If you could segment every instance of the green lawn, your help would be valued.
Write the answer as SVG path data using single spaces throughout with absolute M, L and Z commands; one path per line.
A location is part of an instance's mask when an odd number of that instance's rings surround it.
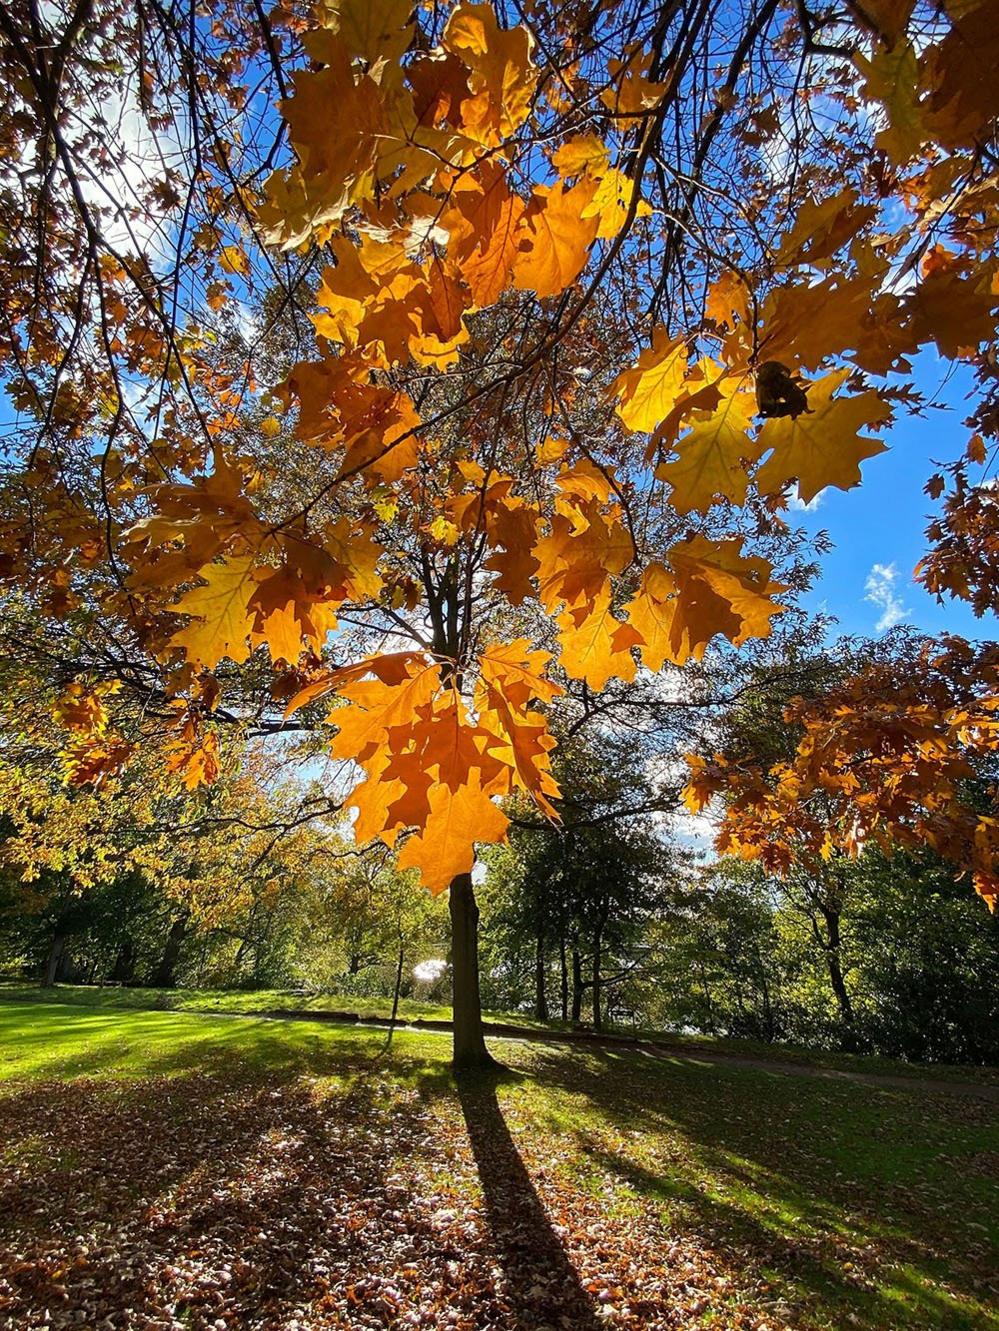
M 391 1013 L 391 999 L 337 994 L 303 995 L 276 989 L 250 991 L 134 988 L 60 985 L 46 991 L 35 985 L 0 982 L 0 1002 L 53 1002 L 110 1010 L 159 1010 L 209 1013 L 250 1014 L 282 1010 L 349 1013 L 360 1017 L 388 1018 Z M 609 1033 L 662 1041 L 685 1050 L 723 1053 L 777 1062 L 806 1063 L 820 1067 L 924 1079 L 943 1079 L 999 1085 L 999 1068 L 905 1063 L 894 1059 L 747 1040 L 683 1034 L 642 1029 L 623 1028 Z M 398 1016 L 400 1022 L 450 1021 L 451 1006 L 401 999 Z M 531 1029 L 564 1031 L 572 1028 L 558 1021 L 542 1023 L 523 1013 L 485 1012 L 486 1022 L 509 1023 Z
M 999 1328 L 999 1210 L 994 1101 L 852 1085 L 621 1052 L 495 1042 L 512 1076 L 455 1087 L 447 1070 L 447 1038 L 401 1031 L 386 1056 L 380 1030 L 175 1012 L 132 1011 L 36 1002 L 0 1002 L 0 1320 L 31 1327 L 53 1305 L 88 1325 L 238 1326 L 263 1306 L 279 1327 L 488 1327 L 789 1329 Z

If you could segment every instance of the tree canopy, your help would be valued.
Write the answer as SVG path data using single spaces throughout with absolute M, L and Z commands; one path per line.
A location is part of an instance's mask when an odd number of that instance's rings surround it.
M 1 13 L 0 356 L 15 417 L 5 451 L 0 556 L 8 647 L 44 654 L 63 687 L 55 708 L 69 784 L 98 789 L 158 744 L 168 771 L 191 791 L 216 780 L 227 731 L 252 740 L 330 723 L 333 755 L 360 775 L 343 795 L 359 842 L 381 840 L 436 893 L 470 872 L 476 844 L 502 841 L 510 824 L 502 799 L 523 794 L 547 820 L 560 817 L 548 713 L 600 716 L 602 692 L 767 636 L 794 603 L 797 547 L 788 499 L 856 486 L 890 422 L 927 405 L 911 360 L 923 347 L 971 367 L 980 388 L 966 454 L 927 482 L 942 504 L 920 574 L 929 590 L 993 609 L 996 505 L 978 478 L 995 443 L 997 25 L 990 0 L 850 0 L 841 10 L 773 0 L 410 5 L 409 0 L 325 0 L 319 4 L 94 5 L 16 0 Z M 794 759 L 767 773 L 698 766 L 692 801 L 731 785 L 741 821 L 725 844 L 780 866 L 793 824 L 813 849 L 852 849 L 872 835 L 931 845 L 973 870 L 979 892 L 995 902 L 996 818 L 964 800 L 960 782 L 994 745 L 995 653 L 949 639 L 899 669 L 873 666 L 817 702 L 788 704 L 806 736 Z M 848 803 L 852 813 L 806 828 L 813 788 Z

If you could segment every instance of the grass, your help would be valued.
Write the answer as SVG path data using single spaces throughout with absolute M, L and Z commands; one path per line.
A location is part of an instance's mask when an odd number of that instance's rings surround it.
M 252 991 L 132 988 L 59 985 L 46 991 L 35 985 L 0 982 L 0 1001 L 25 1003 L 54 1001 L 104 1010 L 160 1010 L 211 1013 L 250 1014 L 281 1010 L 351 1013 L 359 1017 L 389 1018 L 391 1011 L 391 999 L 337 994 L 302 995 L 290 991 L 273 989 Z M 610 1033 L 661 1042 L 692 1051 L 727 1053 L 740 1057 L 778 1062 L 805 1063 L 822 1068 L 924 1079 L 943 1079 L 999 1085 L 999 1068 L 987 1067 L 913 1063 L 872 1055 L 858 1055 L 759 1041 L 684 1034 L 643 1028 L 612 1028 Z M 451 1006 L 402 998 L 398 1014 L 400 1022 L 447 1021 L 451 1019 Z M 568 1024 L 555 1021 L 542 1023 L 523 1013 L 488 1011 L 484 1014 L 487 1021 L 516 1024 L 527 1029 L 570 1030 Z
M 416 1267 L 413 1309 L 435 1281 L 456 1279 L 453 1307 L 474 1309 L 447 1326 L 543 1326 L 546 1318 L 518 1305 L 556 1276 L 571 1284 L 581 1304 L 573 1326 L 744 1328 L 859 1328 L 874 1331 L 999 1328 L 996 1106 L 977 1099 L 784 1076 L 746 1068 L 652 1058 L 629 1051 L 494 1042 L 513 1075 L 490 1085 L 455 1088 L 448 1071 L 449 1041 L 438 1035 L 400 1031 L 388 1056 L 377 1058 L 384 1033 L 363 1028 L 85 1005 L 76 993 L 72 1002 L 0 1003 L 0 1155 L 36 1196 L 52 1195 L 53 1170 L 73 1179 L 72 1210 L 77 1214 L 88 1134 L 51 1126 L 54 1086 L 103 1108 L 132 1096 L 124 1123 L 136 1129 L 178 1096 L 177 1129 L 218 1116 L 219 1140 L 235 1138 L 222 1121 L 234 1097 L 267 1095 L 268 1114 L 296 1113 L 301 1094 L 328 1107 L 362 1103 L 379 1116 L 376 1131 L 365 1118 L 363 1155 L 381 1149 L 395 1199 L 365 1211 L 357 1224 L 360 1270 L 379 1270 L 373 1227 L 401 1214 L 407 1234 L 421 1233 L 417 1212 L 453 1218 Z M 1 1238 L 49 1244 L 34 1210 L 28 1220 L 0 1222 Z M 500 1298 L 492 1282 L 498 1269 L 508 1274 L 503 1315 L 473 1301 Z M 245 1162 L 213 1181 L 213 1198 L 232 1187 Z M 355 1158 L 356 1150 L 324 1156 L 324 1174 Z M 336 1137 L 339 1146 L 360 1129 L 353 1109 Z M 431 1253 L 450 1253 L 444 1276 L 430 1273 Z M 4 1144 L 5 1107 L 21 1133 Z M 545 1253 L 544 1277 L 523 1266 Z M 518 1206 L 517 1233 L 509 1243 L 503 1237 Z M 370 1200 L 370 1181 L 351 1195 Z M 259 1188 L 242 1206 L 262 1205 Z M 147 1138 L 162 1145 L 162 1125 Z
M 54 998 L 61 1004 L 81 1005 L 92 1008 L 120 1010 L 159 1010 L 222 1013 L 259 1013 L 277 1009 L 350 1012 L 363 1017 L 390 1017 L 391 999 L 335 994 L 302 995 L 288 990 L 266 989 L 252 991 L 234 990 L 157 989 L 140 987 L 103 987 L 76 985 L 58 985 L 47 991 L 33 985 L 1 983 L 0 999 L 19 1002 L 50 1001 Z M 402 998 L 399 1007 L 400 1020 L 450 1020 L 451 1007 Z

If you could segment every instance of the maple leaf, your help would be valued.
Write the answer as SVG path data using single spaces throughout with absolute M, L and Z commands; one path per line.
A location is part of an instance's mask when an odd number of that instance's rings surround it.
M 59 754 L 65 783 L 75 787 L 90 786 L 99 787 L 126 767 L 136 749 L 136 745 L 115 734 L 107 734 L 97 740 L 89 736 L 74 737 Z
M 759 434 L 760 451 L 773 450 L 756 473 L 755 480 L 762 494 L 780 494 L 791 480 L 797 479 L 799 496 L 806 504 L 828 485 L 845 490 L 860 482 L 860 462 L 885 451 L 888 446 L 879 440 L 857 434 L 860 427 L 885 424 L 892 419 L 891 409 L 873 389 L 844 398 L 834 398 L 834 394 L 850 375 L 849 369 L 839 369 L 807 387 L 809 413 L 766 420 Z
M 617 413 L 628 429 L 638 431 L 652 431 L 670 412 L 682 390 L 687 366 L 687 350 L 683 340 L 670 338 L 666 329 L 661 326 L 654 331 L 652 346 L 641 353 L 635 366 L 621 373 L 615 383 L 614 392 L 618 399 Z
M 945 260 L 924 277 L 908 299 L 909 330 L 915 342 L 935 341 L 942 355 L 953 358 L 972 353 L 984 342 L 992 340 L 996 333 L 996 310 L 999 305 L 999 293 L 991 289 L 991 284 L 963 276 L 957 267 Z
M 540 563 L 533 551 L 537 537 L 538 514 L 522 500 L 512 497 L 503 500 L 494 506 L 487 529 L 489 542 L 494 552 L 484 561 L 484 568 L 498 574 L 493 585 L 503 592 L 512 605 L 519 605 L 534 593 L 532 579 L 540 568 Z
M 401 683 L 410 676 L 414 667 L 424 663 L 425 659 L 422 653 L 410 650 L 364 658 L 353 664 L 322 673 L 293 695 L 286 707 L 284 714 L 286 719 L 308 703 L 332 692 L 337 688 L 372 674 L 384 684 L 393 685 Z
M 197 668 L 212 668 L 225 656 L 238 663 L 247 660 L 250 651 L 248 639 L 253 627 L 253 616 L 248 602 L 256 586 L 253 575 L 255 561 L 252 555 L 229 558 L 206 566 L 198 572 L 204 585 L 192 588 L 170 607 L 171 613 L 191 616 L 193 622 L 173 635 L 168 646 L 183 649 L 189 663 Z
M 805 263 L 819 267 L 878 214 L 874 206 L 858 204 L 858 192 L 850 187 L 824 199 L 807 199 L 797 213 L 793 227 L 782 237 L 777 256 L 778 262 L 783 266 Z
M 531 649 L 528 639 L 518 639 L 508 644 L 492 644 L 479 657 L 480 675 L 476 691 L 476 702 L 481 727 L 500 737 L 500 744 L 489 743 L 490 753 L 500 758 L 509 770 L 510 780 L 505 793 L 516 786 L 527 791 L 549 818 L 557 815 L 551 800 L 559 798 L 559 789 L 550 771 L 549 754 L 555 744 L 542 715 L 527 710 L 532 701 L 551 702 L 563 690 L 547 678 L 545 671 L 550 659 L 550 653 Z
M 237 244 L 224 247 L 220 252 L 220 265 L 224 271 L 245 276 L 250 275 L 250 263 L 247 255 L 242 246 Z
M 500 204 L 491 229 L 481 237 L 476 248 L 472 250 L 462 262 L 461 271 L 476 304 L 484 307 L 494 303 L 508 284 L 518 255 L 525 205 L 517 194 L 509 194 Z
M 510 820 L 482 789 L 477 774 L 473 774 L 472 779 L 454 790 L 442 783 L 429 790 L 429 810 L 424 827 L 409 837 L 398 856 L 397 862 L 400 868 L 414 867 L 419 870 L 422 883 L 435 895 L 446 889 L 457 875 L 471 871 L 474 863 L 474 847 L 477 842 L 496 843 L 505 837 Z
M 712 411 L 694 411 L 690 417 L 687 430 L 674 446 L 678 458 L 658 466 L 656 476 L 672 485 L 670 501 L 678 513 L 685 514 L 694 509 L 704 512 L 721 498 L 740 505 L 745 500 L 749 478 L 746 464 L 758 461 L 763 447 L 747 433 L 757 410 L 755 396 L 742 375 L 718 378 L 707 386 L 708 390 L 719 395 L 719 404 Z
M 334 756 L 364 763 L 386 740 L 388 731 L 394 727 L 412 727 L 417 710 L 432 699 L 440 686 L 440 666 L 416 655 L 410 655 L 404 677 L 390 676 L 390 683 L 380 678 L 337 684 L 339 696 L 349 705 L 335 708 L 326 719 L 338 729 L 330 747 Z M 372 663 L 368 660 L 365 674 L 372 671 Z
M 539 297 L 558 295 L 578 277 L 587 263 L 590 248 L 599 230 L 599 217 L 583 215 L 596 195 L 596 182 L 586 179 L 569 188 L 562 182 L 555 186 L 536 186 L 521 225 L 517 256 L 513 266 L 513 285 L 518 289 L 534 290 Z

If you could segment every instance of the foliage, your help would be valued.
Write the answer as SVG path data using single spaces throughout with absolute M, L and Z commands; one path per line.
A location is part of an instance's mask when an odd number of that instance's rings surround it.
M 108 683 L 120 680 L 132 708 L 160 731 L 166 769 L 196 792 L 223 771 L 223 730 L 273 734 L 283 712 L 311 730 L 329 694 L 334 754 L 363 772 L 345 793 L 359 841 L 381 840 L 435 892 L 472 867 L 475 843 L 501 842 L 510 823 L 496 800 L 518 793 L 557 818 L 547 709 L 582 708 L 609 683 L 701 658 L 712 641 L 767 637 L 788 589 L 758 547 L 785 542 L 788 488 L 806 500 L 827 486 L 852 487 L 895 411 L 923 408 L 907 366 L 920 346 L 974 365 L 984 386 L 975 436 L 934 534 L 926 585 L 986 603 L 991 509 L 966 480 L 994 427 L 988 346 L 995 336 L 994 28 L 988 1 L 853 6 L 838 16 L 766 0 L 718 6 L 610 0 L 598 7 L 380 4 L 329 3 L 305 18 L 289 2 L 272 15 L 214 0 L 185 25 L 171 9 L 144 20 L 114 5 L 93 24 L 88 3 L 43 18 L 33 0 L 17 0 L 0 19 L 3 160 L 40 166 L 3 175 L 5 297 L 0 336 L 9 391 L 23 417 L 3 489 L 3 576 L 35 617 L 86 621 L 58 719 L 67 728 L 67 777 L 89 790 L 117 782 L 149 740 L 124 733 Z M 874 697 L 872 714 L 802 717 L 841 782 L 856 753 L 867 769 L 849 793 L 881 811 L 913 777 L 884 832 L 969 862 L 991 901 L 994 822 L 960 802 L 966 746 L 989 747 L 992 656 L 947 643 L 924 664 L 939 686 L 928 721 L 902 696 L 892 672 L 844 686 L 850 699 Z M 90 108 L 134 65 L 138 114 L 170 166 L 120 200 L 104 181 L 129 165 L 120 136 Z M 823 762 L 803 755 L 794 779 L 822 787 Z M 929 725 L 936 754 L 900 771 Z

